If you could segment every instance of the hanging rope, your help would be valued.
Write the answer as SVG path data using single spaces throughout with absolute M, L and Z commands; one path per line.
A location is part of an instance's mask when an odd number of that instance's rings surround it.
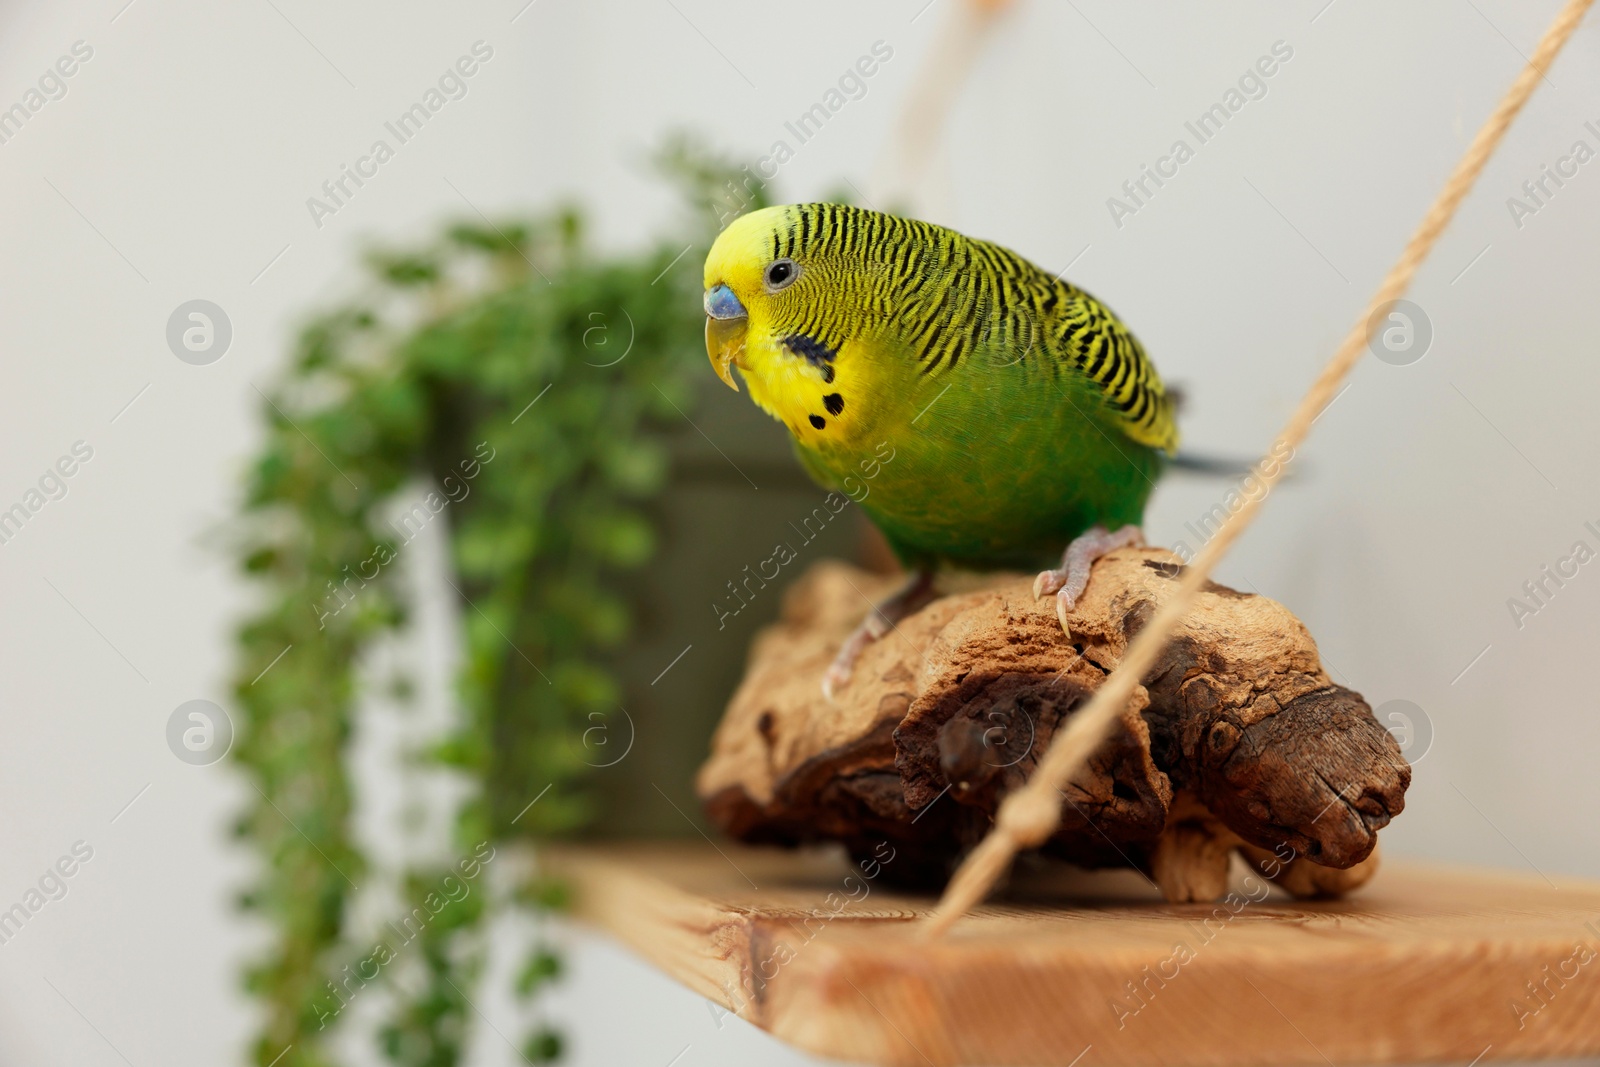
M 968 0 L 947 13 L 927 53 L 920 61 L 898 118 L 892 126 L 887 146 L 868 184 L 872 199 L 865 205 L 879 210 L 900 211 L 920 219 L 949 214 L 933 202 L 947 197 L 935 196 L 936 176 L 944 173 L 942 162 L 935 159 L 950 115 L 1012 0 Z M 912 20 L 929 10 L 935 0 L 930 0 Z
M 986 897 L 1020 849 L 1041 845 L 1059 826 L 1062 790 L 1109 735 L 1123 708 L 1222 557 L 1253 520 L 1262 502 L 1282 477 L 1287 464 L 1264 464 L 1258 468 L 1267 491 L 1248 498 L 1185 569 L 1176 589 L 1132 642 L 1119 665 L 1054 740 L 1027 784 L 1007 797 L 997 813 L 995 827 L 956 871 L 926 929 L 926 937 L 939 937 L 964 913 Z M 1367 343 L 1369 322 L 1386 304 L 1401 297 L 1513 121 L 1594 0 L 1569 0 L 1499 105 L 1484 124 L 1371 301 L 1287 423 L 1276 444 L 1288 444 L 1292 456 L 1360 358 Z

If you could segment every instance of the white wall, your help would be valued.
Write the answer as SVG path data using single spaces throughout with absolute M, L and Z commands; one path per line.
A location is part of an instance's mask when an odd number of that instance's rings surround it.
M 363 239 L 417 236 L 442 216 L 534 208 L 562 195 L 606 202 L 602 239 L 625 247 L 658 228 L 672 201 L 643 162 L 664 129 L 693 127 L 728 149 L 759 154 L 879 38 L 895 57 L 781 173 L 781 196 L 811 198 L 848 178 L 863 186 L 916 65 L 953 0 L 858 4 L 717 5 L 707 0 L 421 4 L 108 0 L 91 4 L 13 3 L 0 13 L 0 107 L 9 106 L 79 39 L 94 54 L 0 152 L 5 257 L 0 262 L 0 509 L 15 502 L 80 439 L 94 455 L 0 552 L 0 908 L 9 906 L 80 839 L 94 853 L 0 954 L 0 1064 L 237 1063 L 253 1015 L 235 973 L 261 936 L 230 909 L 251 861 L 224 836 L 246 788 L 219 767 L 187 767 L 166 749 L 165 722 L 181 701 L 225 698 L 229 625 L 243 604 L 241 589 L 203 535 L 232 512 L 242 466 L 258 439 L 254 385 L 273 382 L 296 321 L 340 295 Z M 1536 869 L 1553 880 L 1600 873 L 1589 815 L 1600 803 L 1593 761 L 1600 730 L 1588 660 L 1600 635 L 1600 563 L 1589 564 L 1519 629 L 1506 601 L 1580 539 L 1600 550 L 1598 420 L 1600 162 L 1589 163 L 1519 228 L 1506 200 L 1580 138 L 1600 151 L 1600 26 L 1591 18 L 1511 134 L 1411 294 L 1436 330 L 1431 352 L 1411 367 L 1369 362 L 1318 426 L 1299 482 L 1281 491 L 1221 575 L 1283 600 L 1309 623 L 1338 677 L 1380 703 L 1405 698 L 1424 708 L 1434 735 L 1399 821 L 1384 837 L 1389 852 Z M 1167 378 L 1188 386 L 1187 439 L 1193 448 L 1246 455 L 1265 444 L 1373 289 L 1448 171 L 1559 5 L 1505 0 L 1121 5 L 1026 3 L 1002 29 L 952 119 L 940 221 L 1007 243 L 1103 296 L 1135 326 Z M 719 1034 L 704 1005 L 586 940 L 564 999 L 580 1064 L 624 1062 L 703 1064 L 802 1061 L 748 1029 Z M 495 50 L 462 99 L 451 103 L 335 216 L 313 225 L 305 200 L 479 39 Z M 1114 226 L 1107 202 L 1280 39 L 1294 56 L 1142 209 Z M 163 339 L 169 313 L 195 297 L 222 305 L 235 331 L 226 357 L 206 367 L 179 362 Z M 1157 496 L 1147 529 L 1168 542 L 1221 495 L 1217 483 L 1173 482 Z M 514 1062 L 490 1037 L 479 1062 Z

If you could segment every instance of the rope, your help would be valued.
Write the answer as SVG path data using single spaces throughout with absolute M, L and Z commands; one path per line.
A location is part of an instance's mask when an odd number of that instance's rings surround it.
M 933 209 L 935 175 L 943 171 L 935 166 L 935 159 L 950 113 L 983 54 L 1000 18 L 1013 0 L 969 0 L 955 8 L 943 22 L 928 53 L 921 60 L 892 133 L 892 137 L 869 182 L 871 200 L 864 199 L 868 207 L 926 218 L 942 213 Z M 912 21 L 928 10 L 925 6 Z
M 1020 849 L 1041 845 L 1060 824 L 1061 791 L 1109 735 L 1119 715 L 1220 560 L 1249 524 L 1289 464 L 1263 462 L 1257 469 L 1267 491 L 1252 496 L 1228 518 L 1185 570 L 1176 590 L 1135 638 L 1117 667 L 1051 745 L 1028 783 L 1007 797 L 998 811 L 995 827 L 957 870 L 924 932 L 928 938 L 941 937 L 958 918 L 986 897 Z M 1287 442 L 1292 456 L 1358 361 L 1367 342 L 1368 325 L 1386 304 L 1401 297 L 1536 85 L 1574 31 L 1593 0 L 1568 0 L 1522 71 L 1478 133 L 1369 304 L 1292 415 L 1274 447 Z

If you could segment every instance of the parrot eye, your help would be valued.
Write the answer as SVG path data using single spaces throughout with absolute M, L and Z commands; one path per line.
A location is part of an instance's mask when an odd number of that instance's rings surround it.
M 766 268 L 765 278 L 766 286 L 771 291 L 775 292 L 787 287 L 797 278 L 800 272 L 798 265 L 789 259 L 777 259 Z

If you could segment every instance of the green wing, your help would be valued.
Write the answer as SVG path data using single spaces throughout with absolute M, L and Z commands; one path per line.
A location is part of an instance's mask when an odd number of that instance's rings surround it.
M 1139 341 L 1110 309 L 1088 294 L 1068 284 L 1052 280 L 1052 291 L 1039 304 L 1044 320 L 1044 345 L 1058 361 L 1094 384 L 1114 424 L 1132 441 L 1171 453 L 1176 451 L 1178 440 L 1173 401 Z
M 1178 445 L 1174 402 L 1140 343 L 1112 311 L 1089 294 L 1049 274 L 1006 248 L 923 223 L 907 224 L 910 255 L 898 250 L 890 259 L 905 294 L 898 307 L 900 338 L 926 375 L 947 374 L 976 352 L 990 352 L 989 364 L 975 373 L 1003 373 L 1033 361 L 1042 351 L 1051 371 L 1078 377 L 1086 392 L 1100 402 L 1105 421 L 1135 443 L 1172 453 Z

